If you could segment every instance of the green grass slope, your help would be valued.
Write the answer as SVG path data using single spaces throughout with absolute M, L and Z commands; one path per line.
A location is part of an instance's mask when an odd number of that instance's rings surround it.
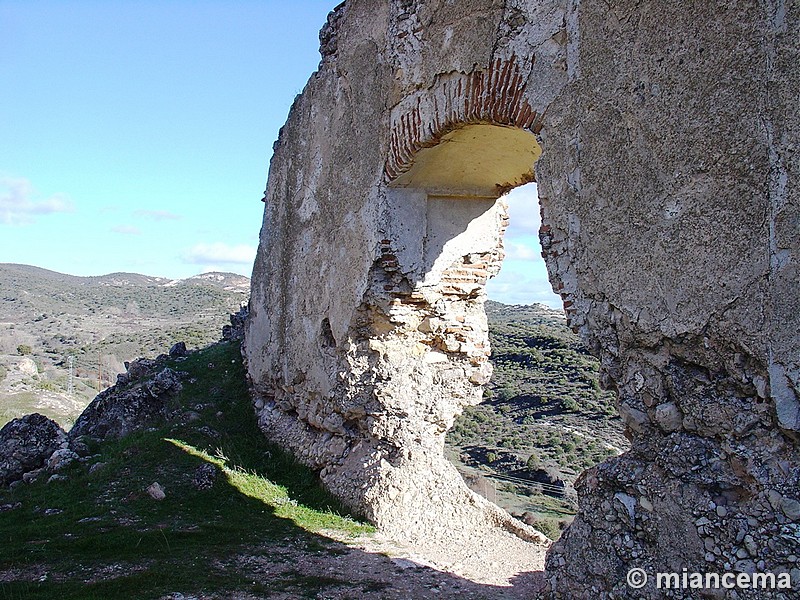
M 33 483 L 0 490 L 0 599 L 85 599 L 158 598 L 175 591 L 200 595 L 211 590 L 255 594 L 290 590 L 290 597 L 303 597 L 333 583 L 324 577 L 312 578 L 290 568 L 271 578 L 268 588 L 231 564 L 232 557 L 244 554 L 263 558 L 279 556 L 285 547 L 300 548 L 306 553 L 337 553 L 313 532 L 332 529 L 344 535 L 368 532 L 372 528 L 347 516 L 343 507 L 319 486 L 316 476 L 266 440 L 256 426 L 248 394 L 238 343 L 220 343 L 169 365 L 191 374 L 177 400 L 186 417 L 178 422 L 98 446 L 87 464 L 74 466 L 65 473 L 67 480 L 47 482 L 47 475 Z M 192 482 L 199 465 L 213 464 L 218 472 L 211 489 L 198 490 Z M 167 495 L 162 501 L 153 500 L 145 491 L 152 482 L 160 482 Z

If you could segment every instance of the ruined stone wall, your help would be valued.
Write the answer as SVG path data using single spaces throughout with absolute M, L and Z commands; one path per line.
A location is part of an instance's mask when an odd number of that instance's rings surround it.
M 483 286 L 502 261 L 503 192 L 537 175 L 543 220 L 540 237 L 554 290 L 562 294 L 569 321 L 601 359 L 603 384 L 616 390 L 633 450 L 584 474 L 578 483 L 581 508 L 574 524 L 548 555 L 548 577 L 553 594 L 576 599 L 613 591 L 616 597 L 664 597 L 651 585 L 636 593 L 625 586 L 625 571 L 634 566 L 656 571 L 796 570 L 800 550 L 800 403 L 797 156 L 800 5 L 794 2 L 592 2 L 521 0 L 350 0 L 333 13 L 321 34 L 323 61 L 292 109 L 272 157 L 261 242 L 256 260 L 245 354 L 263 431 L 315 467 L 330 490 L 390 532 L 409 540 L 488 523 L 533 539 L 534 534 L 470 492 L 442 455 L 444 434 L 464 406 L 478 402 L 490 373 Z
M 503 3 L 461 2 L 456 13 L 451 6 L 428 3 L 351 1 L 334 11 L 321 35 L 323 62 L 295 103 L 277 144 L 271 164 L 262 237 L 254 271 L 246 356 L 262 429 L 320 471 L 323 482 L 346 502 L 398 537 L 413 539 L 489 523 L 534 539 L 542 538 L 468 490 L 443 453 L 444 435 L 464 406 L 478 403 L 490 372 L 484 284 L 502 262 L 502 233 L 507 222 L 502 192 L 532 179 L 537 144 L 531 131 L 520 133 L 516 127 L 532 128 L 554 89 L 525 87 L 529 75 L 544 70 L 559 86 L 566 79 L 562 69 L 552 72 L 552 54 L 563 53 L 563 47 L 550 39 L 562 29 L 563 11 L 555 7 L 520 10 L 505 7 Z M 502 156 L 507 135 L 528 137 L 521 162 L 488 183 L 466 173 L 418 186 L 410 164 L 421 149 L 486 140 Z M 514 44 L 497 42 L 496 32 L 514 27 L 536 33 Z M 466 141 L 461 130 L 465 123 L 496 125 L 490 133 L 477 131 Z M 540 45 L 544 68 L 531 60 L 530 46 Z M 434 160 L 428 165 L 434 179 L 441 170 Z M 393 185 L 401 175 L 412 178 Z
M 798 426 L 799 319 L 797 155 L 798 68 L 788 66 L 797 59 L 800 4 L 747 2 L 660 3 L 617 2 L 612 10 L 590 2 L 570 12 L 571 35 L 576 42 L 568 67 L 575 77 L 548 113 L 541 136 L 545 154 L 536 166 L 546 231 L 542 238 L 552 282 L 570 305 L 571 323 L 602 357 L 604 383 L 618 391 L 621 413 L 633 445 L 632 451 L 585 474 L 577 484 L 582 509 L 574 524 L 550 553 L 548 565 L 554 588 L 566 598 L 591 594 L 594 589 L 631 593 L 623 578 L 610 576 L 637 565 L 648 571 L 749 572 L 767 569 L 794 573 L 796 586 L 800 542 Z M 646 597 L 662 597 L 650 585 Z M 753 591 L 736 597 L 765 597 Z

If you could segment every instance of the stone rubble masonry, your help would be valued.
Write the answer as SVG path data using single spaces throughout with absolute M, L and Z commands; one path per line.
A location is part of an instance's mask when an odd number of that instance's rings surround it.
M 387 182 L 392 181 L 411 167 L 419 150 L 437 145 L 444 134 L 468 124 L 490 123 L 530 129 L 537 134 L 541 128 L 541 119 L 524 97 L 525 83 L 516 56 L 512 55 L 507 61 L 497 57 L 486 69 L 468 73 L 454 72 L 438 75 L 435 79 L 433 89 L 424 94 L 413 94 L 398 106 L 412 105 L 406 110 L 393 110 L 392 117 L 389 158 L 385 169 Z
M 536 179 L 543 222 L 539 235 L 553 290 L 562 296 L 569 323 L 601 360 L 601 383 L 616 392 L 632 450 L 583 474 L 577 484 L 580 508 L 574 523 L 547 554 L 549 594 L 559 598 L 662 598 L 661 590 L 629 590 L 624 575 L 634 565 L 652 572 L 783 570 L 800 576 L 800 411 L 799 174 L 800 3 L 779 1 L 594 3 L 565 0 L 349 0 L 332 13 L 321 34 L 322 62 L 291 109 L 271 160 L 262 233 L 254 270 L 244 351 L 261 429 L 316 469 L 332 492 L 391 534 L 409 541 L 500 527 L 535 540 L 537 535 L 469 491 L 442 454 L 445 433 L 463 408 L 481 401 L 481 387 L 491 375 L 483 286 L 503 261 L 502 236 L 507 220 L 502 192 Z M 759 598 L 755 591 L 739 591 L 737 598 Z

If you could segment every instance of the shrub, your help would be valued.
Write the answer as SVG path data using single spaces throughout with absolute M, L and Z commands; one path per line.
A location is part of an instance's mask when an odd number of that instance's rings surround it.
M 498 389 L 497 398 L 501 401 L 508 401 L 512 399 L 516 394 L 516 390 L 510 386 L 506 385 Z
M 526 462 L 527 468 L 531 470 L 536 470 L 540 468 L 541 464 L 539 457 L 536 453 L 532 453 L 529 457 Z
M 535 529 L 546 535 L 549 538 L 555 541 L 559 539 L 562 532 L 562 528 L 559 519 L 553 518 L 541 518 L 537 519 L 532 519 L 529 524 Z
M 28 355 L 32 354 L 32 347 L 29 345 L 25 344 L 21 344 L 17 346 L 17 353 L 20 355 Z
M 576 401 L 572 398 L 565 398 L 563 402 L 563 406 L 565 410 L 572 411 L 574 412 L 578 410 L 578 405 Z

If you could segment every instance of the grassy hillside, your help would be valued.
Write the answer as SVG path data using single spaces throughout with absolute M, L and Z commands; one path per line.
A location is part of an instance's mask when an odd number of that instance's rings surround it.
M 76 277 L 25 265 L 0 264 L 0 425 L 13 418 L 36 410 L 67 425 L 98 392 L 98 386 L 106 387 L 114 383 L 117 373 L 124 372 L 124 362 L 140 357 L 152 357 L 165 352 L 177 341 L 185 341 L 189 347 L 202 347 L 218 339 L 228 314 L 236 311 L 249 296 L 249 279 L 229 273 L 210 273 L 183 280 L 176 280 L 121 273 L 95 277 Z M 68 394 L 70 357 L 73 365 L 73 395 Z
M 243 594 L 286 593 L 286 597 L 311 597 L 328 586 L 349 583 L 335 575 L 311 577 L 301 572 L 288 555 L 292 550 L 308 555 L 329 555 L 333 561 L 343 550 L 315 533 L 331 529 L 344 537 L 372 530 L 349 517 L 339 503 L 319 487 L 315 474 L 294 462 L 281 450 L 267 443 L 255 424 L 237 343 L 220 343 L 171 365 L 191 374 L 177 400 L 185 416 L 176 423 L 98 446 L 86 464 L 71 467 L 64 480 L 47 482 L 48 475 L 33 483 L 0 490 L 0 599 L 73 599 L 158 598 L 176 591 L 200 595 L 212 591 Z M 281 565 L 268 578 L 254 577 L 244 559 Z M 216 475 L 209 489 L 199 489 L 192 483 L 202 465 L 212 465 Z M 159 502 L 148 495 L 145 488 L 157 481 L 165 488 L 166 497 Z
M 598 382 L 599 362 L 589 354 L 579 339 L 565 324 L 562 313 L 540 306 L 511 306 L 487 302 L 494 373 L 482 404 L 466 409 L 447 436 L 447 452 L 473 489 L 536 526 L 552 537 L 558 535 L 559 523 L 569 521 L 576 505 L 572 483 L 583 470 L 628 447 L 614 404 L 614 394 L 601 391 Z

